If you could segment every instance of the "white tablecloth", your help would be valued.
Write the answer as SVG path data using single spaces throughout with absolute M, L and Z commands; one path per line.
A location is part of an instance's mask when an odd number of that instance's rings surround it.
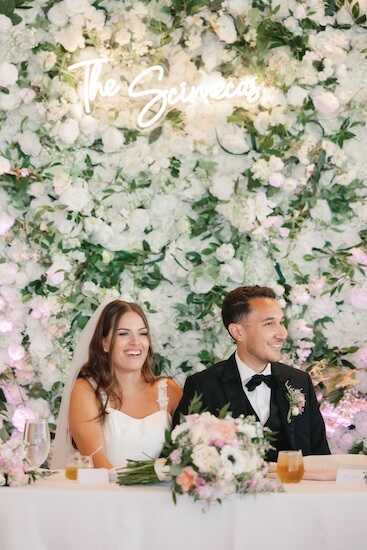
M 175 507 L 169 486 L 133 487 L 121 487 L 113 483 L 102 485 L 82 485 L 65 479 L 63 471 L 48 478 L 40 480 L 29 486 L 18 488 L 0 487 L 0 550 L 218 550 L 367 550 L 366 512 L 367 508 L 367 485 L 340 484 L 324 481 L 303 481 L 297 485 L 287 485 L 284 493 L 240 497 L 235 495 L 203 514 L 201 504 L 187 497 L 179 497 Z

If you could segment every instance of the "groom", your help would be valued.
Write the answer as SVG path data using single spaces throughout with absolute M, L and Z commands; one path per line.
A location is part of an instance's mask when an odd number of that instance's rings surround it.
M 281 350 L 287 335 L 282 310 L 276 301 L 276 294 L 271 288 L 256 286 L 238 287 L 225 297 L 222 308 L 222 318 L 225 326 L 236 344 L 237 350 L 229 359 L 220 362 L 203 371 L 188 377 L 185 383 L 183 395 L 173 419 L 173 426 L 180 422 L 180 413 L 187 414 L 190 403 L 195 393 L 201 396 L 203 408 L 216 415 L 227 403 L 234 418 L 240 415 L 255 415 L 262 425 L 267 427 L 277 434 L 271 444 L 276 448 L 268 452 L 267 460 L 276 461 L 279 450 L 302 449 L 303 455 L 320 454 L 330 454 L 325 432 L 325 427 L 310 376 L 305 372 L 281 363 Z

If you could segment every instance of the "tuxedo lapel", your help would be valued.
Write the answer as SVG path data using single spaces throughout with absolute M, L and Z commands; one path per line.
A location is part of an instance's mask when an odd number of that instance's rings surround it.
M 242 414 L 247 415 L 253 415 L 257 416 L 245 394 L 243 388 L 234 354 L 226 362 L 223 373 L 223 386 L 227 401 L 230 405 L 230 410 L 232 413 L 233 417 L 237 417 Z
M 289 409 L 289 403 L 286 397 L 286 393 L 285 382 L 289 379 L 285 376 L 280 367 L 277 363 L 272 363 L 271 366 L 272 373 L 276 374 L 279 384 L 279 386 L 274 390 L 277 403 L 282 424 L 290 443 L 291 449 L 296 449 L 295 441 L 294 436 L 293 423 L 288 423 L 287 418 L 288 413 Z

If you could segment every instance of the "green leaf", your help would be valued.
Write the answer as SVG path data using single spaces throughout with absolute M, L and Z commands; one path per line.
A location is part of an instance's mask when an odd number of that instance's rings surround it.
M 223 419 L 230 413 L 230 408 L 231 404 L 229 403 L 228 403 L 220 409 L 218 413 L 218 418 Z
M 149 144 L 151 144 L 158 140 L 162 133 L 162 126 L 160 126 L 156 128 L 149 134 Z
M 188 409 L 188 414 L 196 414 L 204 412 L 203 407 L 203 403 L 201 399 L 202 398 L 202 394 L 197 394 L 197 392 L 195 392 L 194 396 L 190 402 Z

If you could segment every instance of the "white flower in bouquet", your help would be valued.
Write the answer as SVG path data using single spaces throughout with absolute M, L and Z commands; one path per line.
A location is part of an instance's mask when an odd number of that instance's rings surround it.
M 213 446 L 208 446 L 203 443 L 195 446 L 192 451 L 192 460 L 194 465 L 203 473 L 211 473 L 215 472 L 220 467 L 221 461 L 219 453 L 217 449 Z

